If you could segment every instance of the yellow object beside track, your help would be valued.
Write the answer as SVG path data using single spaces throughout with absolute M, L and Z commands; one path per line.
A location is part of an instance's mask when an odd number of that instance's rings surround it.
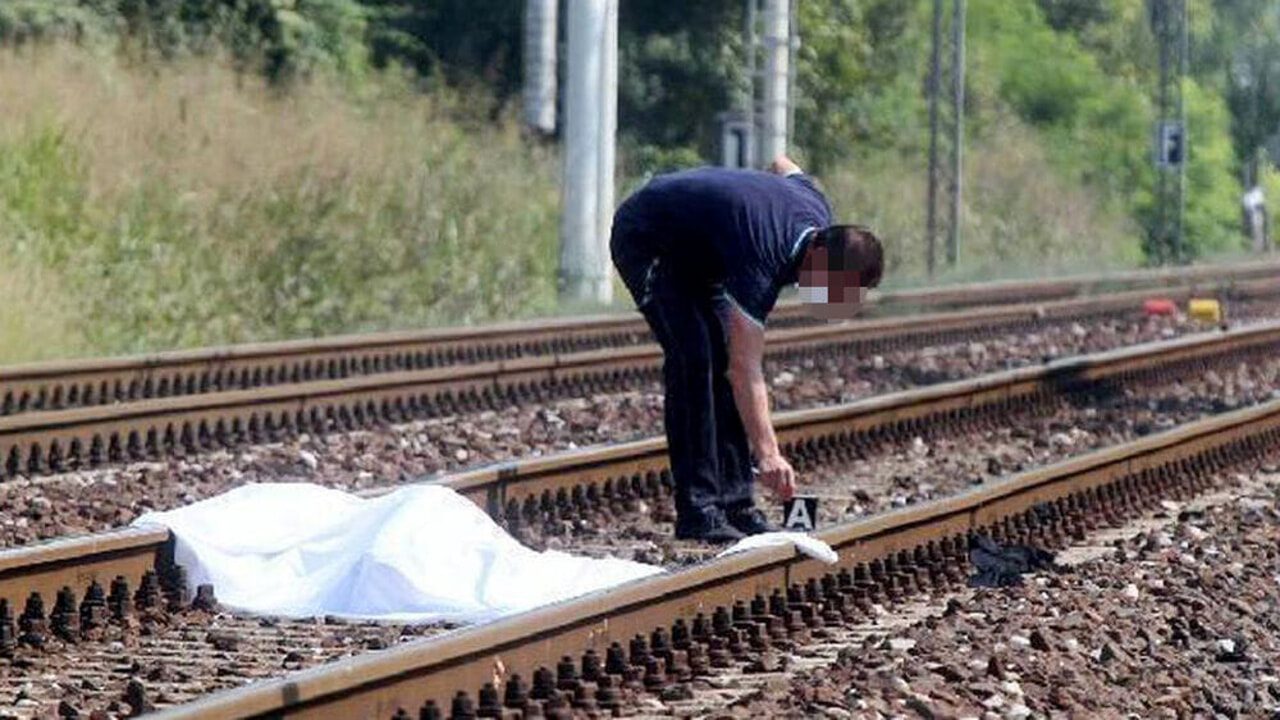
M 1222 309 L 1218 300 L 1214 299 L 1190 299 L 1188 306 L 1188 314 L 1191 318 L 1202 322 L 1211 323 L 1219 323 L 1222 319 Z

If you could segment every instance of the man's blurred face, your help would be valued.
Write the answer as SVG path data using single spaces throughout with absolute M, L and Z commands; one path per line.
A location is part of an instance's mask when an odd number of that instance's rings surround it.
M 857 270 L 833 270 L 829 268 L 827 248 L 817 247 L 807 252 L 799 274 L 799 297 L 816 316 L 828 319 L 846 319 L 854 316 L 865 296 L 867 288 L 863 286 Z

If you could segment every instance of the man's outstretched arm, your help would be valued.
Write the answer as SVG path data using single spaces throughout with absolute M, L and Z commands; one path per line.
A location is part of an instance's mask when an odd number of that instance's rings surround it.
M 724 308 L 721 315 L 728 341 L 728 375 L 735 402 L 753 452 L 757 460 L 761 483 L 783 500 L 792 498 L 795 487 L 795 473 L 789 462 L 781 455 L 770 417 L 768 389 L 765 382 L 762 364 L 765 340 L 763 327 L 735 305 Z

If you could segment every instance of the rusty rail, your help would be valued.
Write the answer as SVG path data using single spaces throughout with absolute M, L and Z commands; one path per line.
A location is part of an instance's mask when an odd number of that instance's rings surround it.
M 170 537 L 167 530 L 128 528 L 84 537 L 59 539 L 37 545 L 0 552 L 0 598 L 15 606 L 35 595 L 52 598 L 64 587 L 72 587 L 83 592 L 92 581 L 107 582 L 118 576 L 140 580 L 147 571 L 171 565 Z
M 1119 350 L 859 401 L 842 406 L 786 413 L 777 418 L 781 444 L 801 469 L 856 452 L 890 438 L 962 428 L 970 423 L 995 421 L 1013 411 L 1031 411 L 1067 393 L 1096 391 L 1129 382 L 1163 378 L 1255 356 L 1273 355 L 1280 342 L 1280 323 Z M 664 441 L 652 439 L 499 465 L 438 479 L 483 506 L 508 528 L 528 520 L 528 515 L 605 503 L 609 500 L 669 492 Z M 169 533 L 155 530 L 127 529 L 0 552 L 0 617 L 17 608 L 44 610 L 55 593 L 77 598 L 103 594 L 106 586 L 128 598 L 131 588 L 161 584 L 172 595 L 180 597 L 181 573 L 173 566 Z M 794 558 L 788 557 L 766 578 L 753 569 L 741 576 L 726 575 L 716 587 L 699 589 L 696 598 L 742 597 L 743 587 L 758 587 L 777 578 L 809 577 L 791 570 Z M 340 684 L 328 676 L 320 685 L 306 684 L 306 691 L 295 695 L 283 685 L 276 686 L 278 709 L 288 708 L 297 700 L 322 697 L 317 687 L 340 688 Z M 529 650 L 497 651 L 508 667 L 523 667 Z M 574 624 L 588 635 L 564 631 L 577 642 L 592 634 L 599 617 Z M 474 648 L 483 648 L 493 627 L 469 631 Z M 246 714 L 269 711 L 258 708 L 270 696 L 256 690 Z M 696 596 L 675 594 L 667 605 L 685 607 Z M 416 659 L 451 657 L 433 645 Z M 855 533 L 835 544 L 843 547 L 855 545 L 868 535 Z M 743 558 L 696 573 L 725 573 Z M 992 495 L 983 507 L 1005 507 L 1003 497 Z M 480 682 L 470 673 L 459 687 L 478 688 Z M 920 508 L 885 517 L 924 517 Z M 380 659 L 353 667 L 386 669 Z M 396 702 L 410 708 L 410 695 L 398 695 Z M 990 487 L 964 497 L 989 497 Z M 858 532 L 889 521 L 878 517 Z M 987 516 L 976 511 L 970 514 L 988 524 Z M 432 690 L 421 697 L 447 698 Z M 606 628 L 629 627 L 610 620 Z M 637 597 L 656 591 L 646 586 Z M 349 708 L 364 717 L 367 709 Z M 322 712 L 346 712 L 346 706 Z M 608 604 L 622 596 L 609 595 Z
M 71 408 L 375 374 L 419 370 L 469 363 L 481 363 L 647 344 L 650 336 L 642 320 L 633 314 L 566 318 L 474 327 L 397 332 L 176 351 L 136 357 L 78 360 L 0 367 L 0 415 Z M 1255 293 L 1280 274 L 1280 264 L 1251 263 L 1216 267 L 1200 267 L 1035 281 L 999 282 L 880 294 L 870 305 L 871 314 L 898 311 L 906 308 L 929 309 L 1055 301 L 1105 291 L 1142 286 L 1165 290 L 1174 284 L 1186 287 L 1178 292 L 1229 292 L 1243 283 L 1255 282 Z M 784 303 L 775 314 L 776 325 L 794 324 L 805 316 L 797 304 Z
M 570 705 L 585 695 L 601 705 L 616 701 L 618 688 L 641 677 L 661 687 L 670 673 L 705 671 L 710 657 L 761 637 L 801 638 L 812 630 L 867 616 L 872 602 L 893 601 L 926 587 L 946 588 L 963 578 L 968 535 L 978 531 L 1000 538 L 1055 545 L 1100 523 L 1113 523 L 1167 497 L 1184 497 L 1207 488 L 1215 472 L 1274 451 L 1280 440 L 1280 401 L 1273 401 L 1014 476 L 953 497 L 830 528 L 819 535 L 841 554 L 838 567 L 826 566 L 788 549 L 764 549 L 732 556 L 480 626 L 206 698 L 162 713 L 161 718 L 287 717 L 292 718 L 354 717 L 396 719 L 434 716 L 473 717 L 477 699 L 484 710 L 518 709 L 529 702 L 528 694 L 504 692 L 506 686 L 526 687 L 531 674 L 556 668 L 557 685 L 544 702 Z
M 1081 390 L 1100 390 L 1146 379 L 1159 379 L 1203 370 L 1216 363 L 1273 354 L 1280 343 L 1280 323 L 1269 323 L 1247 328 L 1130 347 L 962 380 L 872 397 L 845 404 L 781 413 L 774 418 L 780 444 L 799 469 L 817 465 L 833 452 L 855 452 L 886 438 L 929 434 L 932 428 L 977 422 L 1041 404 L 1054 397 Z M 573 451 L 545 457 L 502 463 L 448 475 L 446 483 L 509 524 L 551 505 L 565 507 L 619 495 L 652 493 L 654 485 L 663 481 L 668 470 L 665 438 L 650 439 Z
M 1201 289 L 1226 286 L 1248 280 L 1275 278 L 1277 266 L 1264 263 L 1248 262 L 1238 264 L 1129 271 L 1092 276 L 1080 276 L 1046 279 L 1001 281 L 923 289 L 897 291 L 880 297 L 878 305 L 887 311 L 895 307 L 978 305 L 1005 302 L 1012 296 L 1022 302 L 1035 300 L 1044 301 L 1125 289 L 1149 288 L 1156 289 L 1176 284 L 1192 284 Z
M 541 355 L 411 371 L 399 371 L 248 389 L 149 399 L 134 402 L 0 416 L 0 478 L 166 456 L 274 438 L 297 432 L 321 432 L 471 409 L 502 406 L 524 398 L 540 400 L 586 389 L 593 391 L 616 389 L 657 378 L 662 354 L 656 346 L 647 344 L 563 354 Z M 1026 329 L 1042 322 L 1135 310 L 1144 293 L 1132 292 L 1083 299 L 1007 306 L 896 319 L 886 319 L 774 330 L 768 336 L 771 357 L 820 352 L 841 354 L 877 352 L 914 343 L 935 343 Z M 1244 282 L 1231 289 L 1232 297 L 1244 299 L 1280 294 L 1280 284 L 1269 280 Z M 1194 293 L 1189 287 L 1166 289 L 1164 295 L 1183 300 Z

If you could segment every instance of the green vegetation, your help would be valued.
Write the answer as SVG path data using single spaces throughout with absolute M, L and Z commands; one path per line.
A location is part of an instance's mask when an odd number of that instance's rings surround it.
M 425 98 L 387 79 L 359 100 L 323 82 L 308 83 L 281 97 L 259 81 L 208 63 L 180 63 L 139 69 L 62 48 L 0 57 L 0 83 L 11 101 L 0 107 L 0 265 L 6 269 L 0 359 L 23 359 L 55 337 L 73 338 L 61 349 L 116 353 L 208 343 L 483 320 L 552 309 L 558 195 L 550 155 L 521 141 L 512 125 L 469 122 L 447 93 Z M 52 293 L 60 296 L 54 312 L 44 314 Z M 32 289 L 9 285 L 11 273 Z M 40 270 L 32 277 L 13 266 Z
M 1014 119 L 1005 118 L 968 147 L 968 201 L 961 210 L 963 237 L 960 268 L 944 272 L 944 280 L 967 281 L 998 277 L 1049 275 L 1134 266 L 1142 260 L 1137 241 L 1140 231 L 1135 222 L 1108 206 L 1097 194 L 1058 175 L 1034 132 Z M 896 154 L 871 151 L 862 159 L 846 163 L 825 175 L 825 186 L 833 204 L 880 231 L 890 242 L 886 245 L 888 272 L 899 284 L 924 277 L 926 252 L 920 207 L 927 188 L 924 163 L 908 165 Z
M 555 146 L 521 136 L 514 120 L 519 101 L 522 0 L 3 0 L 0 11 L 0 361 L 462 322 L 554 312 L 558 164 Z M 947 280 L 1125 267 L 1153 260 L 1155 172 L 1149 159 L 1158 66 L 1147 0 L 969 0 L 966 177 L 961 264 L 943 275 Z M 888 241 L 891 285 L 924 282 L 923 207 L 927 137 L 925 79 L 932 0 L 800 0 L 794 151 L 824 182 L 841 217 L 874 225 Z M 1273 205 L 1280 204 L 1280 176 L 1265 149 L 1280 152 L 1280 8 L 1267 0 L 1191 0 L 1191 76 L 1185 86 L 1190 132 L 1187 234 L 1193 256 L 1240 253 L 1240 178 L 1258 178 Z M 749 85 L 743 69 L 742 0 L 699 0 L 674 10 L 670 0 L 623 0 L 620 34 L 620 190 L 631 189 L 651 173 L 717 157 L 715 114 L 742 105 Z

